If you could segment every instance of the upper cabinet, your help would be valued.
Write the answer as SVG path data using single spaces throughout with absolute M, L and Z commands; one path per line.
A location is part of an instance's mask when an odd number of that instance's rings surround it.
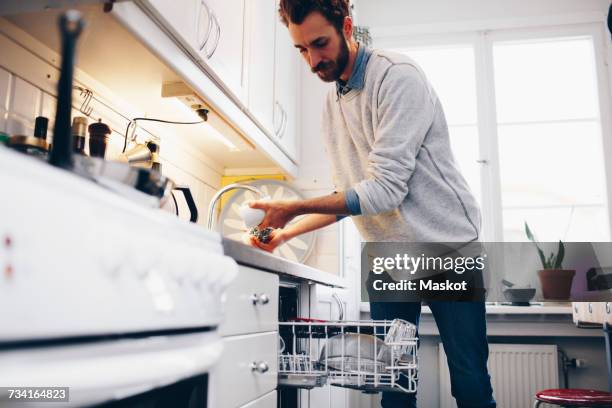
M 198 56 L 201 61 L 208 66 L 227 88 L 240 100 L 244 100 L 246 93 L 246 84 L 243 73 L 245 49 L 244 45 L 245 35 L 245 0 L 198 0 Z
M 274 133 L 274 82 L 275 60 L 275 19 L 276 13 L 275 8 L 276 0 L 249 0 L 247 8 L 248 46 L 248 56 L 246 70 L 248 74 L 248 107 L 251 113 L 270 136 Z
M 205 66 L 211 75 L 236 98 L 242 101 L 246 98 L 246 82 L 243 74 L 245 49 L 244 43 L 245 35 L 245 0 L 145 0 L 144 4 L 166 28 L 198 62 Z
M 162 21 L 166 29 L 186 47 L 192 52 L 196 49 L 196 44 L 198 32 L 198 17 L 197 13 L 199 0 L 177 0 L 173 1 L 161 0 L 146 0 L 147 8 L 155 14 L 156 18 Z
M 275 65 L 274 92 L 274 135 L 281 147 L 295 163 L 299 162 L 299 77 L 299 71 L 300 57 L 289 35 L 287 27 L 282 23 L 275 11 L 276 27 Z
M 219 84 L 226 91 L 238 101 L 238 105 L 251 117 L 253 121 L 268 137 L 296 165 L 299 160 L 299 55 L 293 45 L 287 29 L 280 20 L 278 14 L 279 0 L 177 0 L 172 2 L 165 0 L 142 0 L 146 7 L 166 29 Z

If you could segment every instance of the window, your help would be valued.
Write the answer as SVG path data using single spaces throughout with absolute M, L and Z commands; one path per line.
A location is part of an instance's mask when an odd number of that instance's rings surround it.
M 411 57 L 422 67 L 438 94 L 448 120 L 451 143 L 459 167 L 482 207 L 485 238 L 490 241 L 525 241 L 523 222 L 528 222 L 541 241 L 610 241 L 609 209 L 606 197 L 606 177 L 602 138 L 602 119 L 600 113 L 594 34 L 569 35 L 563 33 L 547 36 L 505 33 L 498 35 L 494 33 L 476 33 L 461 43 L 436 40 L 429 45 L 390 47 Z
M 494 65 L 503 227 L 503 237 L 505 241 L 524 240 L 524 221 L 528 222 L 543 241 L 609 241 L 603 154 L 597 90 L 597 82 L 592 38 L 585 37 L 543 39 L 527 41 L 493 43 L 493 61 Z
M 449 127 L 450 140 L 455 158 L 460 169 L 478 201 L 481 202 L 481 192 L 480 171 L 477 161 L 479 154 L 475 66 L 474 47 L 470 45 L 455 45 L 457 46 L 400 49 L 399 51 L 408 55 L 419 64 L 432 84 L 443 106 Z M 453 71 L 448 70 L 448 62 L 452 61 Z

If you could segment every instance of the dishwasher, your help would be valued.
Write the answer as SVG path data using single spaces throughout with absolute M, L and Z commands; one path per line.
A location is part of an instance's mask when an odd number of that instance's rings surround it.
M 300 317 L 299 298 L 299 287 L 281 287 L 279 295 L 278 407 L 297 407 L 299 389 L 309 390 L 327 385 L 344 387 L 368 393 L 387 391 L 410 393 L 416 393 L 418 365 L 418 346 L 417 329 L 414 324 L 400 319 L 390 320 L 362 320 L 358 321 L 336 320 L 323 320 Z

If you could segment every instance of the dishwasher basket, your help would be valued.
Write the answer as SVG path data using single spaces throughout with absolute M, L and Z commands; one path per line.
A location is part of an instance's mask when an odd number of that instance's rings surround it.
M 322 321 L 307 319 L 296 319 L 296 321 L 279 322 L 280 347 L 279 352 L 279 385 L 308 389 L 329 384 L 373 393 L 383 391 L 393 391 L 411 393 L 416 392 L 417 368 L 418 364 L 416 326 L 403 320 L 333 321 Z

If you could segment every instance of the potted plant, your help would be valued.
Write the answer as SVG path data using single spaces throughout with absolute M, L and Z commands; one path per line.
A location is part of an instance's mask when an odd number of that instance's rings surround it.
M 563 269 L 562 264 L 565 254 L 565 250 L 562 241 L 559 241 L 558 250 L 556 254 L 553 252 L 546 258 L 542 249 L 540 248 L 539 243 L 530 230 L 527 223 L 525 221 L 525 231 L 528 239 L 534 243 L 537 249 L 542 265 L 543 269 L 537 271 L 540 282 L 544 299 L 557 300 L 569 300 L 573 278 L 575 274 L 575 270 Z

